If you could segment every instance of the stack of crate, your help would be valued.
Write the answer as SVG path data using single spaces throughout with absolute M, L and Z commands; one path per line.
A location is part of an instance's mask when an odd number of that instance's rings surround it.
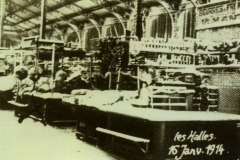
M 219 102 L 219 88 L 216 86 L 214 86 L 206 84 L 201 84 L 203 85 L 197 86 L 196 85 L 195 92 L 193 99 L 193 110 L 204 111 L 217 111 Z
M 204 111 L 208 110 L 209 111 L 217 111 L 218 107 L 219 92 L 219 88 L 216 86 L 208 85 L 204 85 L 200 87 L 201 89 L 201 104 L 200 109 Z
M 201 103 L 201 90 L 200 86 L 196 86 L 195 88 L 195 92 L 193 96 L 193 105 L 192 110 L 197 111 L 201 110 L 200 109 Z
M 192 109 L 196 111 L 215 111 L 218 109 L 219 101 L 219 89 L 217 86 L 209 85 L 208 82 L 209 77 L 208 75 L 200 73 L 195 75 L 195 92 L 193 96 L 193 107 Z
M 204 77 L 205 78 L 207 79 L 208 78 L 203 76 L 205 75 L 202 75 L 195 73 L 194 77 L 195 87 L 195 92 L 193 96 L 193 103 L 192 110 L 197 111 L 201 110 L 200 109 L 201 103 L 201 90 L 200 86 L 202 85 Z

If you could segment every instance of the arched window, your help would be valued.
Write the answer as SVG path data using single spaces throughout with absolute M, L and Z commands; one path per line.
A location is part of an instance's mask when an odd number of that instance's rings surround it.
M 167 13 L 165 13 L 163 14 L 150 16 L 150 18 L 149 23 L 150 21 L 149 28 L 149 34 L 148 36 L 156 38 L 164 38 L 166 39 L 171 37 L 172 27 L 172 25 L 170 17 Z
M 184 37 L 196 38 L 195 37 L 195 10 L 193 7 L 192 9 L 186 10 L 185 13 L 185 33 Z
M 83 45 L 87 53 L 91 48 L 89 47 L 91 47 L 90 44 L 90 40 L 94 38 L 99 38 L 99 34 L 96 28 L 90 28 L 86 30 L 85 29 L 84 38 L 85 36 L 84 40 L 84 44 Z
M 67 42 L 77 42 L 78 41 L 78 37 L 76 33 L 74 32 L 72 33 L 70 33 L 67 38 L 66 41 Z
M 192 9 L 189 9 L 182 11 L 178 17 L 177 24 L 178 31 L 177 32 L 177 38 L 186 38 L 184 37 L 194 38 L 195 36 L 195 13 L 194 8 L 190 8 Z
M 124 35 L 124 29 L 121 23 L 114 23 L 116 24 L 111 24 L 104 26 L 105 28 L 105 37 L 118 37 Z

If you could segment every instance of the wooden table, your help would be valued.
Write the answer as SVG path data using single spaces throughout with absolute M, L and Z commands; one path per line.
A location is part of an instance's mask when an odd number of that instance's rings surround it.
M 127 154 L 127 152 L 137 158 L 143 159 L 144 155 L 146 159 L 163 160 L 177 159 L 175 160 L 185 159 L 198 160 L 209 159 L 214 160 L 225 159 L 235 159 L 240 158 L 239 150 L 240 142 L 238 137 L 240 124 L 240 116 L 238 115 L 214 112 L 190 111 L 172 111 L 148 108 L 138 108 L 132 107 L 126 100 L 112 105 L 98 105 L 92 106 L 73 104 L 68 104 L 69 106 L 77 108 L 77 135 L 83 135 L 83 137 L 92 137 L 97 140 L 98 146 L 106 146 L 110 144 L 119 144 L 115 146 L 127 145 L 127 149 L 121 154 Z M 131 144 L 137 144 L 135 149 Z M 138 153 L 139 150 L 143 154 Z
M 71 96 L 67 94 L 55 93 L 43 93 L 37 92 L 33 91 L 35 92 L 25 93 L 24 95 L 28 100 L 28 112 L 33 108 L 38 107 L 38 108 L 43 115 L 43 117 L 46 123 L 49 124 L 63 123 L 67 123 L 70 125 L 75 125 L 75 117 L 74 113 L 70 110 L 70 108 L 63 105 L 62 102 L 63 97 L 67 97 Z M 38 112 L 34 112 L 29 116 L 31 117 L 39 120 L 39 117 L 41 120 L 41 115 L 35 114 Z M 27 113 L 26 111 L 25 114 Z

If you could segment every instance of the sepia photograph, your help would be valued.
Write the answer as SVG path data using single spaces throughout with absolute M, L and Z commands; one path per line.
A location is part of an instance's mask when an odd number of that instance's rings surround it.
M 0 156 L 0 160 L 71 160 L 75 159 L 88 160 L 240 160 L 240 0 L 0 0 Z

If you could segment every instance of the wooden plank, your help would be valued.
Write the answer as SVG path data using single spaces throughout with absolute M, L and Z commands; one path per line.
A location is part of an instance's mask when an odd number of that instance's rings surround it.
M 157 106 L 169 106 L 171 104 L 169 103 L 150 103 L 150 105 Z
M 173 99 L 186 99 L 186 97 L 171 97 L 171 96 L 168 98 Z
M 14 101 L 9 101 L 7 102 L 15 106 L 20 107 L 29 107 L 27 106 L 29 105 L 25 104 L 18 103 Z
M 187 104 L 185 103 L 170 103 L 169 106 L 174 106 L 172 107 L 177 106 L 187 106 Z
M 141 142 L 146 143 L 150 142 L 150 140 L 137 137 L 128 135 L 121 133 L 113 131 L 106 129 L 102 129 L 104 128 L 97 127 L 96 130 L 103 133 L 109 134 L 114 136 L 123 138 L 129 140 L 136 142 Z
M 152 95 L 149 97 L 154 98 L 169 98 L 169 96 L 165 95 Z

